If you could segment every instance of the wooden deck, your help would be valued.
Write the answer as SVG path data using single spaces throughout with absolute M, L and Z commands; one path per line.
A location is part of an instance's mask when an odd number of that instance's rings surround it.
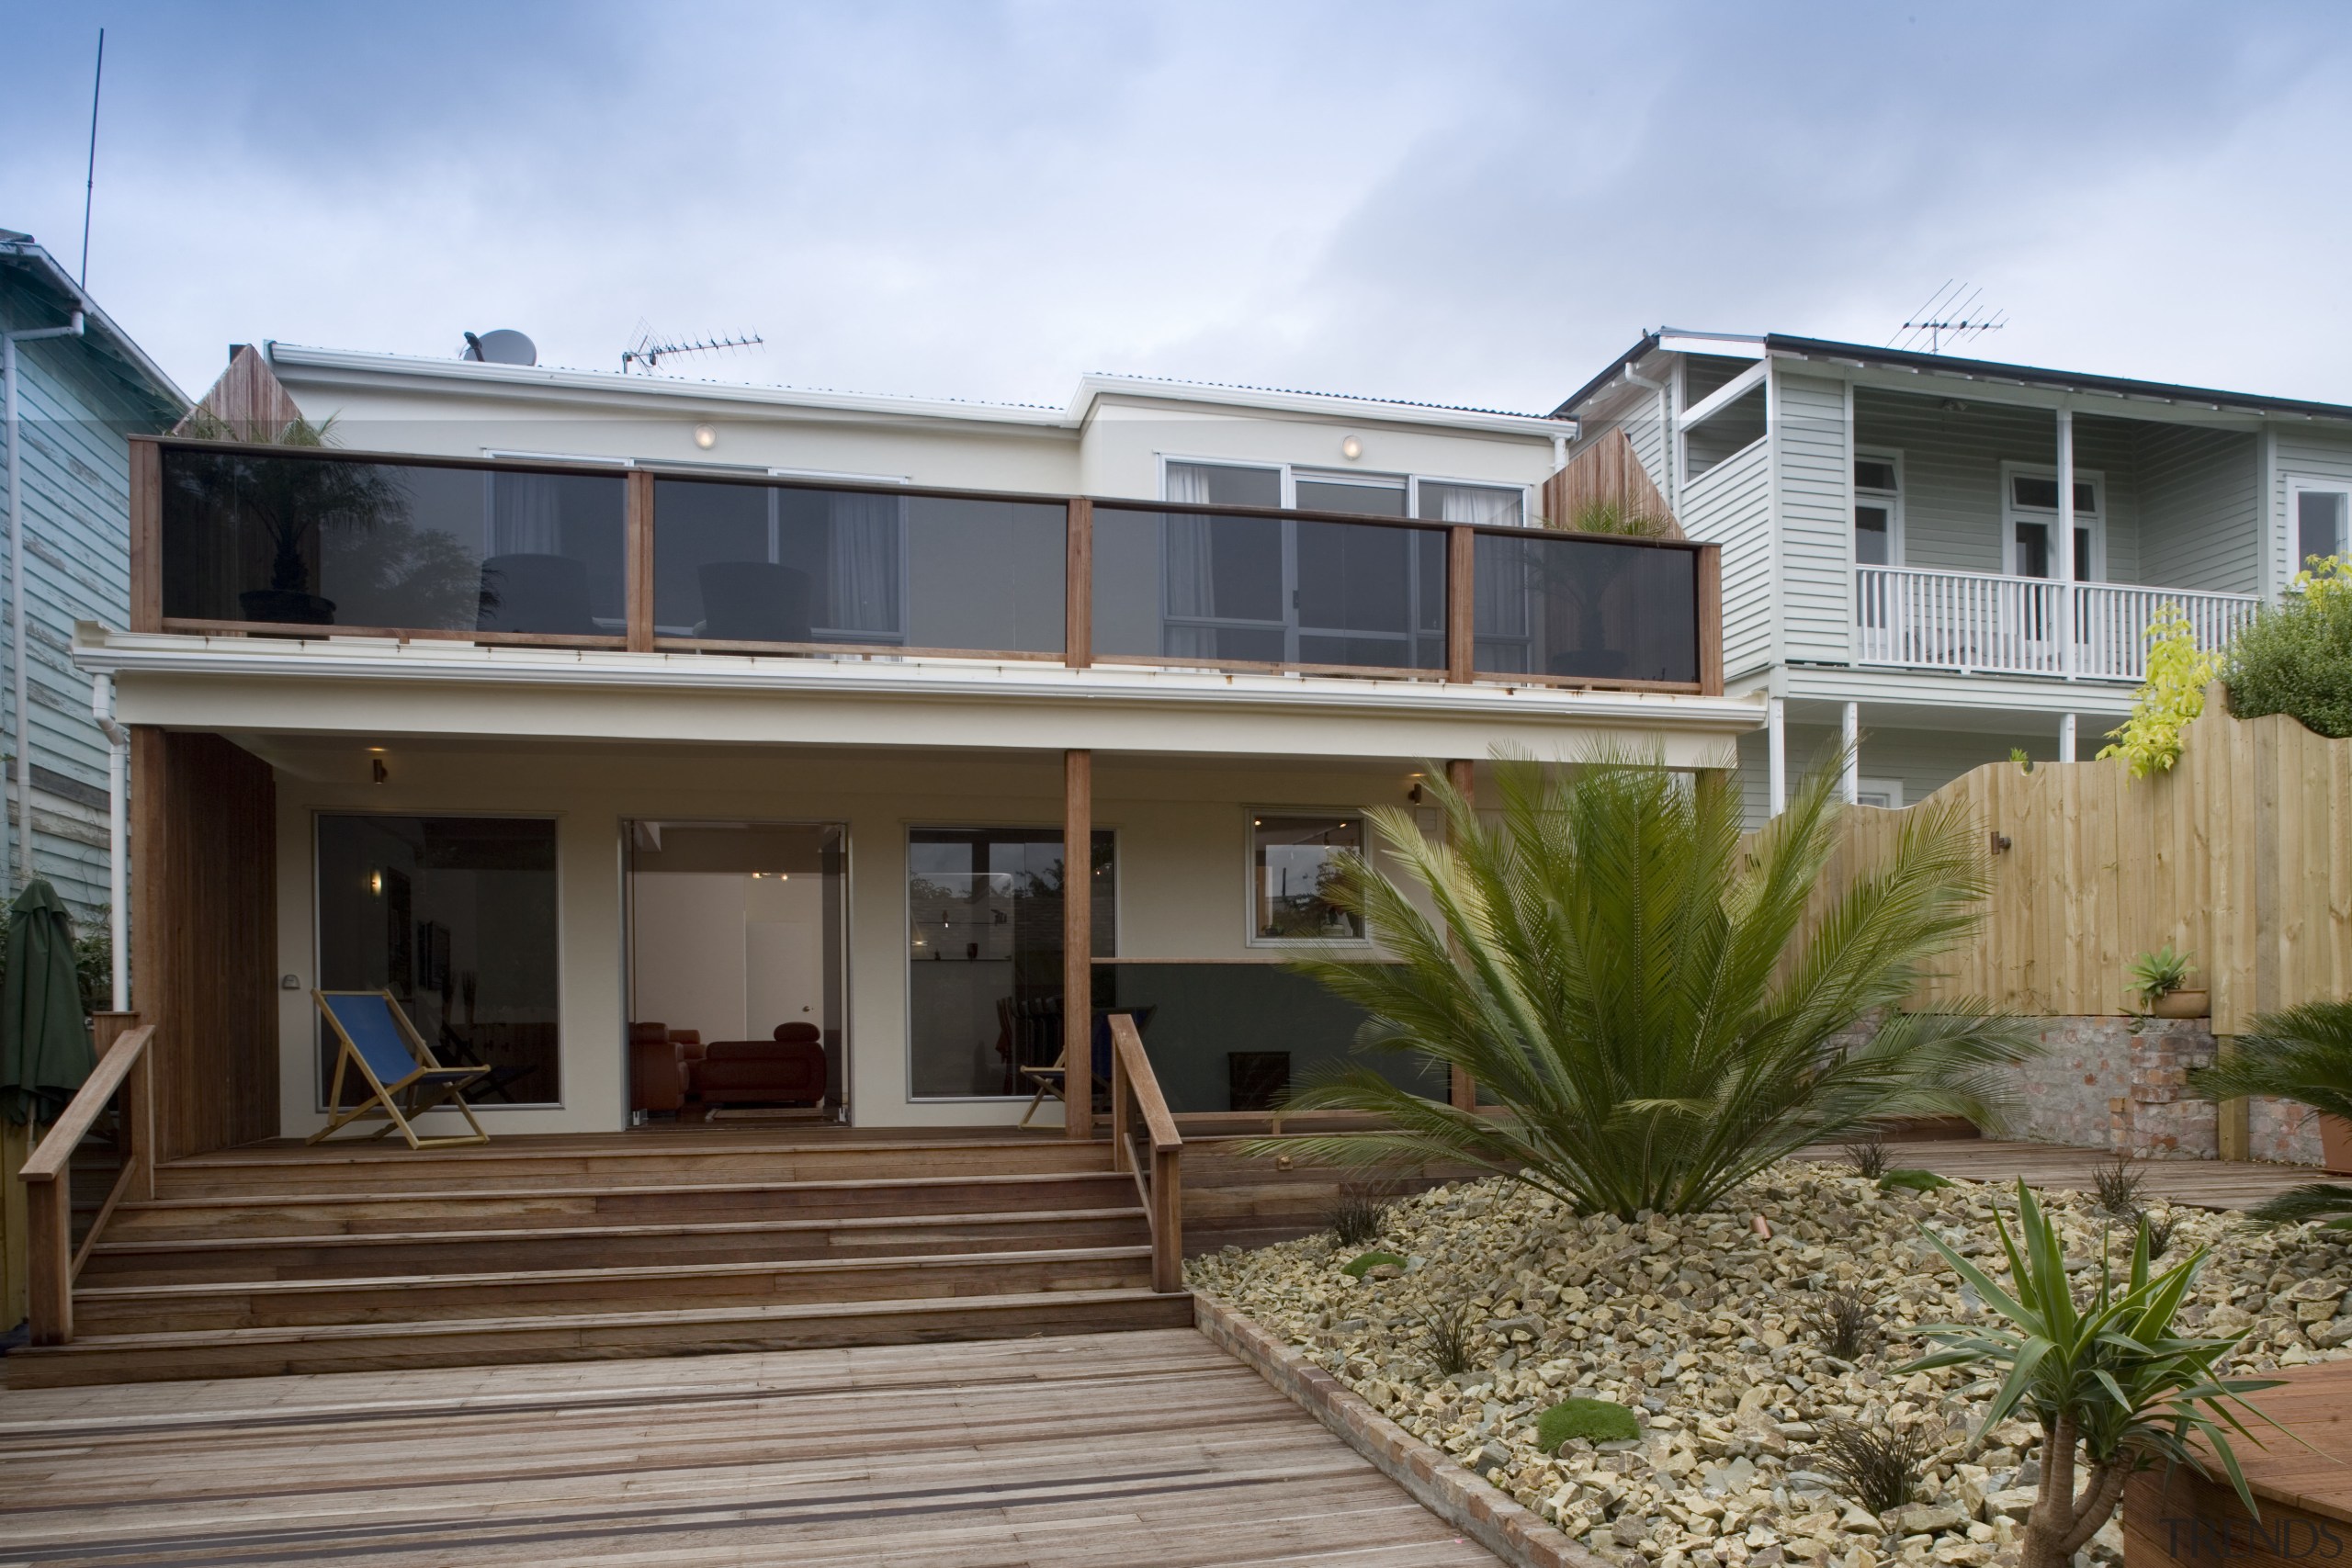
M 2093 1189 L 2093 1168 L 2113 1157 L 2105 1151 L 2039 1143 L 1988 1140 L 1905 1142 L 1888 1149 L 1891 1166 L 1928 1169 L 1953 1179 L 2008 1184 L 2020 1176 L 2038 1188 L 2079 1190 Z M 2149 1195 L 2168 1202 L 2215 1210 L 2243 1210 L 2293 1188 L 2331 1179 L 2314 1168 L 2230 1161 L 2151 1159 L 2134 1162 Z M 1801 1157 L 1833 1162 L 1846 1158 L 1838 1148 L 1820 1147 L 1806 1151 Z
M 1430 1568 L 1494 1563 L 1251 1371 L 1190 1328 L 989 1342 L 530 1366 L 21 1391 L 0 1395 L 0 1559 L 13 1564 L 234 1563 L 375 1565 L 769 1563 L 985 1568 L 1318 1563 L 1326 1568 Z
M 2226 1481 L 2200 1476 L 2187 1468 L 2160 1467 L 2135 1476 L 2127 1494 L 2123 1514 L 2127 1560 L 2137 1568 L 2234 1563 L 2240 1568 L 2291 1568 L 2341 1561 L 2352 1543 L 2352 1362 L 2340 1361 L 2281 1371 L 2282 1385 L 2254 1393 L 2251 1402 L 2292 1436 L 2253 1422 L 2261 1447 L 2240 1440 L 2234 1446 L 2250 1489 L 2262 1506 L 2259 1520 L 2247 1514 Z

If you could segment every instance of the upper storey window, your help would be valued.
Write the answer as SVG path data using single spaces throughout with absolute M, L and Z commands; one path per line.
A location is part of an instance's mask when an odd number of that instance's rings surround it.
M 1359 474 L 1270 465 L 1257 466 L 1171 459 L 1165 464 L 1163 500 L 1187 504 L 1295 509 L 1487 525 L 1522 525 L 1528 517 L 1525 488 L 1408 475 Z

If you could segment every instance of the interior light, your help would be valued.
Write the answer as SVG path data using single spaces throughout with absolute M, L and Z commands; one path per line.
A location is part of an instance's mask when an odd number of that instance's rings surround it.
M 704 450 L 708 450 L 715 446 L 718 437 L 718 434 L 714 426 L 707 423 L 695 425 L 693 432 L 693 438 L 696 446 Z
M 1343 439 L 1340 445 L 1340 452 L 1343 457 L 1352 461 L 1360 458 L 1363 453 L 1363 444 L 1357 436 L 1351 434 Z
M 369 883 L 371 893 L 380 896 L 383 883 L 382 874 L 379 870 L 370 874 Z

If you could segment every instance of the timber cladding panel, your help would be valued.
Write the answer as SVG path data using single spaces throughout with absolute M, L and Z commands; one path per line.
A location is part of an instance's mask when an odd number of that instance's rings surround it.
M 166 1160 L 271 1137 L 278 1132 L 278 1050 L 276 993 L 276 824 L 274 774 L 266 763 L 222 738 L 135 726 L 132 730 L 133 981 L 140 1016 L 157 1027 L 153 1044 L 158 1157 Z
M 1973 998 L 2028 1013 L 2065 1016 L 2119 1015 L 2132 1009 L 2127 968 L 2139 954 L 2170 944 L 2195 956 L 2190 987 L 2211 991 L 2215 1035 L 2244 1034 L 2257 1013 L 2352 994 L 2352 741 L 2319 737 L 2285 716 L 2233 719 L 2217 684 L 2171 773 L 2136 780 L 2116 761 L 2039 765 L 2030 774 L 2010 762 L 1982 765 L 1905 812 L 1855 807 L 1844 814 L 1846 839 L 1815 890 L 1817 904 L 1888 852 L 1904 826 L 1937 810 L 1956 810 L 1990 850 L 1993 892 L 1977 935 L 1939 959 L 1917 1005 Z
M 1612 502 L 1630 514 L 1651 516 L 1665 525 L 1664 537 L 1685 538 L 1672 513 L 1623 429 L 1607 431 L 1543 484 L 1542 513 L 1549 527 L 1569 529 L 1586 507 Z

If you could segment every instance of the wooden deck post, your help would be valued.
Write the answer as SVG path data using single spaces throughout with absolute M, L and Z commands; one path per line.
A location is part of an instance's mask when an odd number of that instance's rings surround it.
M 642 469 L 629 471 L 625 479 L 625 619 L 626 647 L 632 651 L 652 651 L 654 647 L 654 620 L 653 474 Z
M 1067 1136 L 1077 1139 L 1092 1137 L 1091 875 L 1091 751 L 1080 748 L 1065 751 L 1064 802 L 1064 954 L 1063 977 L 1064 1091 Z
M 1066 558 L 1065 664 L 1071 669 L 1087 668 L 1091 664 L 1092 511 L 1090 498 L 1072 498 L 1068 504 Z
M 1457 525 L 1448 529 L 1447 581 L 1445 634 L 1447 682 L 1467 683 L 1475 678 L 1475 533 L 1470 527 Z
M 1476 1080 L 1459 1067 L 1450 1068 L 1449 1096 L 1451 1103 L 1457 1109 L 1475 1111 L 1477 1104 Z M 1475 799 L 1475 763 L 1468 759 L 1453 759 L 1447 762 L 1447 776 L 1449 784 L 1466 800 Z

